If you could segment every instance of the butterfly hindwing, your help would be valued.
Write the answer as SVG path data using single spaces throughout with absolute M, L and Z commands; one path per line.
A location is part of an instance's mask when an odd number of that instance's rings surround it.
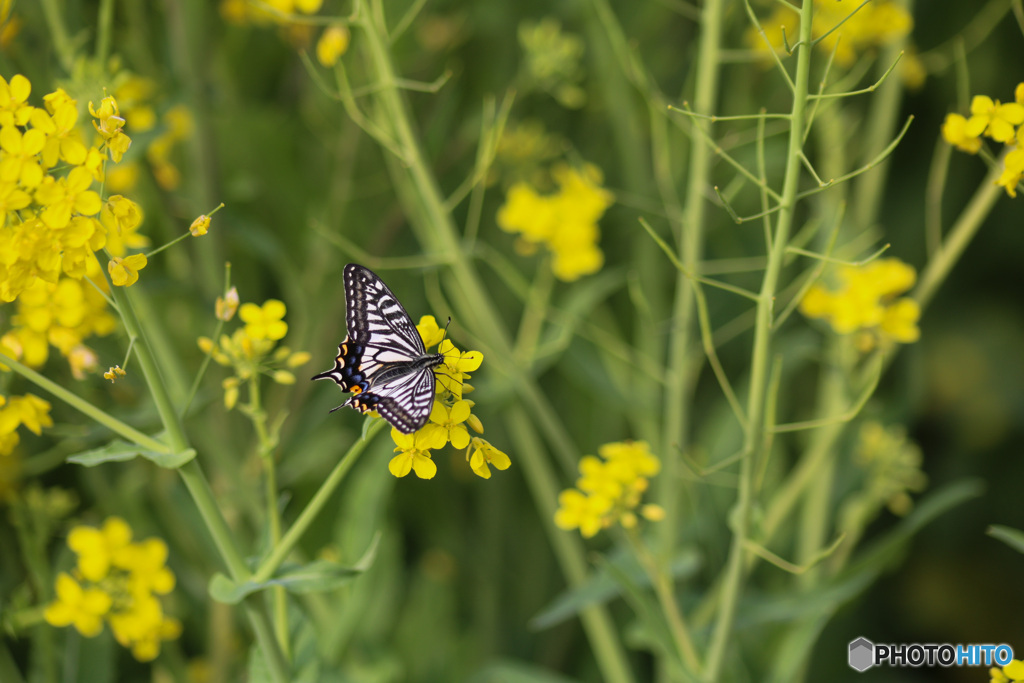
M 348 264 L 344 270 L 348 337 L 340 346 L 334 368 L 318 375 L 314 379 L 330 378 L 353 395 L 345 404 L 364 413 L 375 410 L 396 428 L 405 433 L 414 432 L 425 424 L 432 408 L 435 386 L 433 367 L 443 362 L 442 354 L 427 354 L 419 333 L 405 309 L 387 286 L 371 271 L 356 264 Z

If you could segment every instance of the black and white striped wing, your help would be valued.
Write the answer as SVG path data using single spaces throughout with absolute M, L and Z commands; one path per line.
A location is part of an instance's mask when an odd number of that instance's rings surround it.
M 401 432 L 410 433 L 417 431 L 427 422 L 433 406 L 435 391 L 435 380 L 431 368 L 424 368 L 373 388 L 367 392 L 353 397 L 347 402 L 361 412 L 376 411 Z
M 357 264 L 347 264 L 344 270 L 344 278 L 347 309 L 346 319 L 350 341 L 364 347 L 360 371 L 363 375 L 370 378 L 385 364 L 408 362 L 422 357 L 426 352 L 421 337 L 407 312 L 385 283 L 371 271 Z

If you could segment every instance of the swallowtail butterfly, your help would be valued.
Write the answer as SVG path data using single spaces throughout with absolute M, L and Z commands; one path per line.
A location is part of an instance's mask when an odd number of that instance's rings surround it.
M 350 263 L 344 267 L 347 337 L 339 346 L 339 352 L 333 368 L 315 376 L 313 380 L 332 379 L 345 391 L 354 394 L 340 407 L 349 406 L 363 413 L 376 411 L 402 433 L 413 433 L 425 424 L 432 409 L 435 393 L 435 380 L 433 369 L 444 361 L 444 354 L 428 354 L 416 327 L 400 302 L 379 277 L 365 267 Z

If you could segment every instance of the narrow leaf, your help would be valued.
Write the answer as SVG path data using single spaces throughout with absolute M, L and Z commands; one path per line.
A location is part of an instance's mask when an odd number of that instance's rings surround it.
M 993 525 L 988 528 L 987 534 L 997 539 L 1002 541 L 1019 552 L 1024 553 L 1024 532 L 1016 529 L 1000 525 Z

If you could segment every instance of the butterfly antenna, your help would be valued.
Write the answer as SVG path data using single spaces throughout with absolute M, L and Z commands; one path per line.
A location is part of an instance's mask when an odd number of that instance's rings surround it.
M 439 348 L 441 343 L 443 342 L 446 337 L 447 331 L 451 323 L 451 319 L 450 315 L 447 319 L 447 322 L 445 327 L 443 330 L 442 338 L 439 342 L 438 344 L 438 348 Z

